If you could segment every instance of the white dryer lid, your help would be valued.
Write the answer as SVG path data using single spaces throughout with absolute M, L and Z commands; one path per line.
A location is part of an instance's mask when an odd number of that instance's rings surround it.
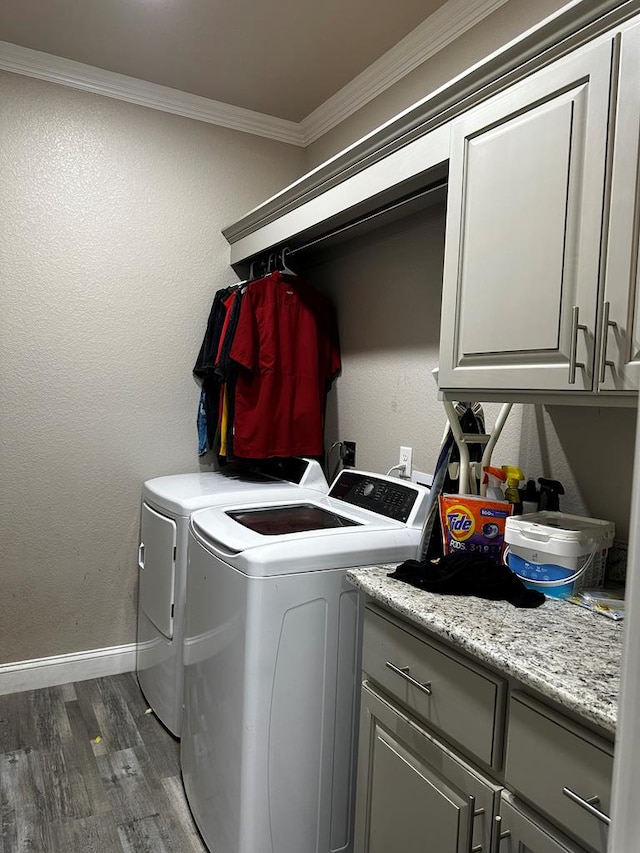
M 301 460 L 300 484 L 237 468 L 216 472 L 191 473 L 163 476 L 146 481 L 143 486 L 143 499 L 159 509 L 176 515 L 188 517 L 192 512 L 207 507 L 235 502 L 257 500 L 263 501 L 290 499 L 293 494 L 303 494 L 309 491 L 313 497 L 328 492 L 328 485 L 317 460 Z

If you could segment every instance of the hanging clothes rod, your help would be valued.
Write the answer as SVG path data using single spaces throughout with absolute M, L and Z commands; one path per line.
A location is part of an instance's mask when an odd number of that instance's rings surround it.
M 366 215 L 356 218 L 339 227 L 320 236 L 319 237 L 291 250 L 287 249 L 284 250 L 289 257 L 293 256 L 309 248 L 367 222 L 371 221 L 377 217 L 395 210 L 409 203 L 434 193 L 447 187 L 447 181 L 443 181 L 426 188 L 412 193 L 379 208 Z

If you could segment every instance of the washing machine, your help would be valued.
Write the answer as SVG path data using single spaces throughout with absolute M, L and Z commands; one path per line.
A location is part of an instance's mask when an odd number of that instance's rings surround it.
M 188 523 L 191 513 L 196 510 L 235 500 L 268 500 L 288 497 L 302 489 L 314 496 L 328 491 L 328 483 L 317 460 L 294 458 L 266 460 L 253 466 L 229 465 L 219 472 L 165 476 L 149 480 L 143 484 L 138 562 L 139 568 L 139 584 L 136 670 L 139 683 L 149 705 L 161 721 L 175 736 L 179 737 L 182 723 L 184 612 L 187 558 Z
M 185 705 L 180 759 L 188 803 L 207 846 L 216 853 L 334 853 L 352 850 L 356 739 L 358 723 L 362 613 L 361 595 L 346 581 L 346 568 L 416 558 L 428 500 L 428 489 L 398 479 L 345 469 L 337 477 L 327 495 L 211 508 L 194 513 L 190 521 L 185 646 Z

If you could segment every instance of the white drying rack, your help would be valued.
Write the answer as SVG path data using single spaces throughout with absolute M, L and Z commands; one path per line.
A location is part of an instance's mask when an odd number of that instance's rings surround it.
M 503 404 L 491 433 L 463 433 L 460 418 L 455 403 L 442 400 L 449 424 L 445 431 L 441 446 L 440 456 L 434 472 L 434 479 L 427 503 L 426 516 L 418 552 L 418 560 L 426 559 L 437 512 L 438 500 L 445 478 L 445 451 L 449 437 L 449 430 L 459 450 L 460 463 L 454 463 L 458 469 L 451 478 L 459 480 L 458 494 L 478 494 L 477 481 L 482 479 L 482 467 L 490 465 L 492 452 L 505 424 L 512 407 L 511 403 Z M 469 447 L 472 443 L 485 445 L 480 463 L 470 461 Z M 486 486 L 480 485 L 480 496 L 486 497 Z M 474 408 L 480 408 L 478 403 L 469 403 Z
M 482 484 L 482 469 L 490 464 L 493 450 L 511 410 L 513 403 L 503 403 L 491 433 L 463 433 L 460 420 L 454 403 L 447 400 L 442 400 L 454 440 L 459 450 L 458 476 L 459 488 L 459 494 L 478 494 L 477 481 L 481 481 L 479 496 L 486 496 L 486 485 Z M 481 462 L 470 462 L 469 448 L 470 444 L 480 444 L 484 447 Z

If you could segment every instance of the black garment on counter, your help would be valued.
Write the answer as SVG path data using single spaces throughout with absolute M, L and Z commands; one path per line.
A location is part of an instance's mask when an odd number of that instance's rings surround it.
M 454 552 L 444 556 L 436 563 L 428 561 L 407 560 L 388 576 L 433 593 L 456 595 L 469 595 L 492 600 L 505 600 L 519 608 L 534 608 L 543 604 L 545 597 L 543 593 L 527 588 L 517 576 L 506 566 L 496 563 L 488 557 L 466 552 Z

